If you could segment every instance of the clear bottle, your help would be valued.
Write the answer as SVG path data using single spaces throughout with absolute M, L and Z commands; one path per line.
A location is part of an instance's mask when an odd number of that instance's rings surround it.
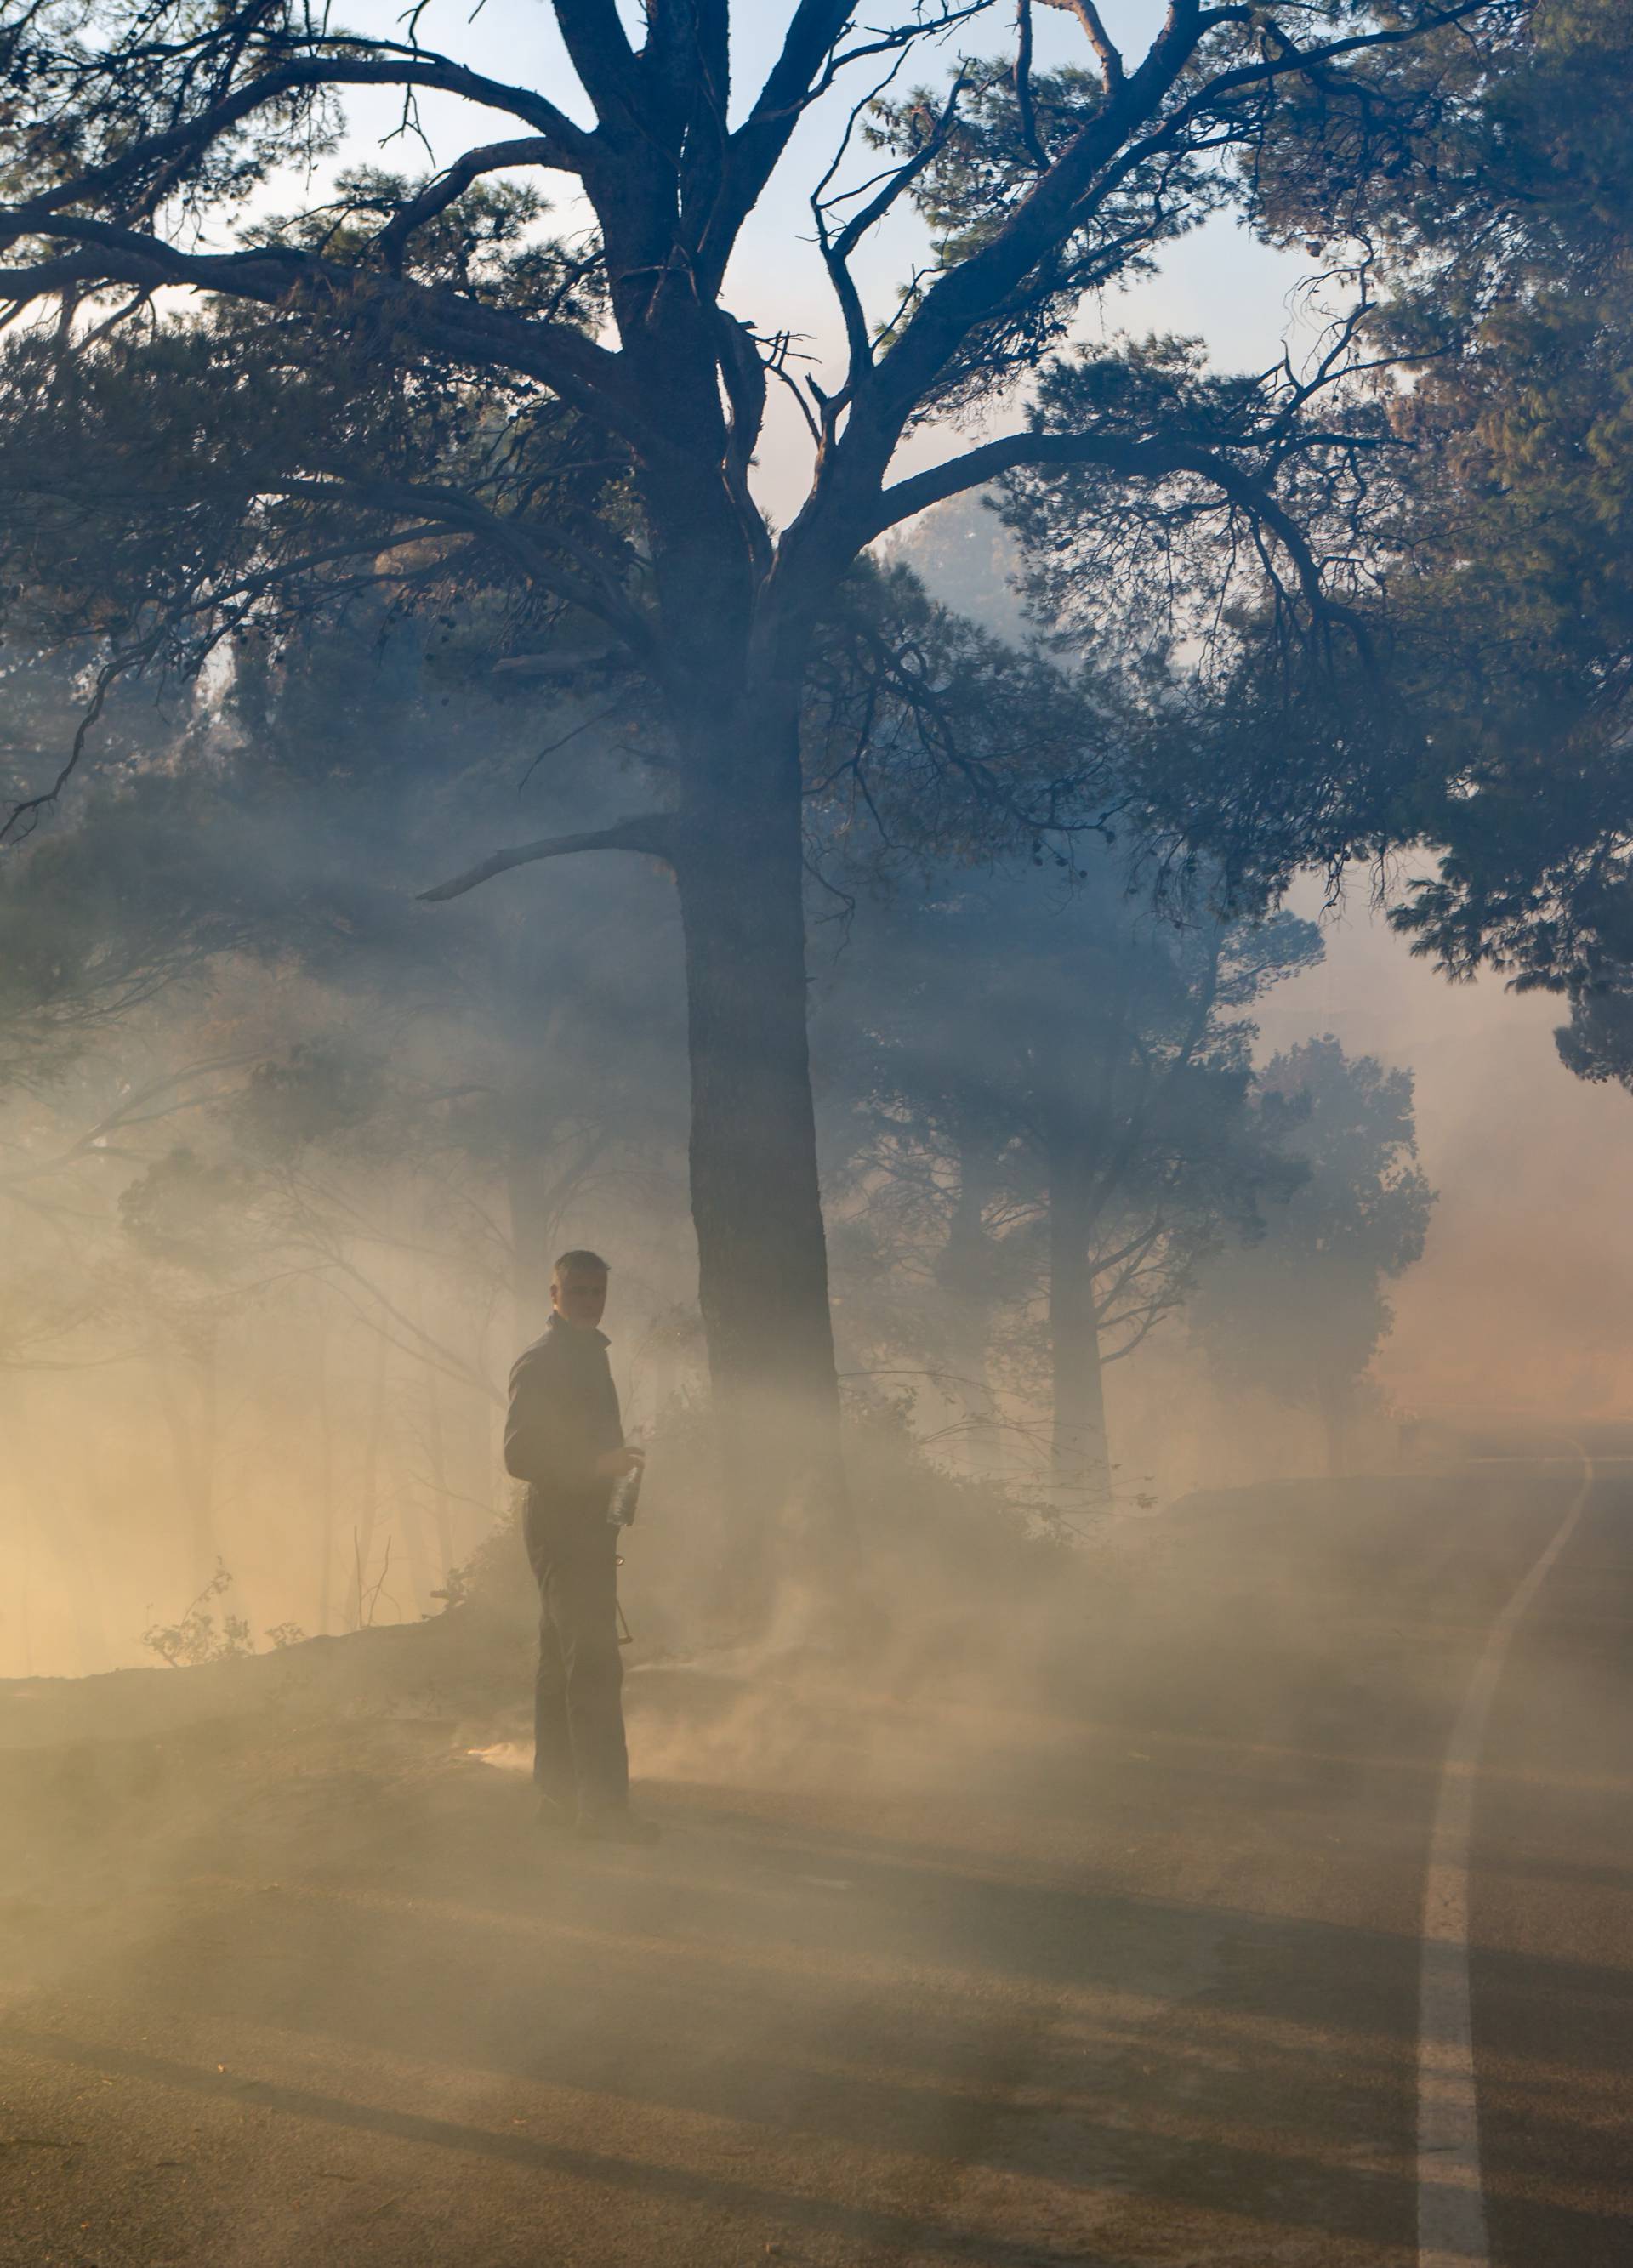
M 607 1517 L 609 1524 L 617 1528 L 631 1527 L 635 1519 L 645 1464 L 637 1464 L 632 1469 L 622 1476 L 615 1482 L 610 1499 Z

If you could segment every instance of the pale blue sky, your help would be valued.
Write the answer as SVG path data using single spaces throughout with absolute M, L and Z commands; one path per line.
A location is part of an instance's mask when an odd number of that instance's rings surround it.
M 1304 263 L 1258 245 L 1232 221 L 1216 221 L 1171 249 L 1159 275 L 1085 313 L 1084 328 L 1176 330 L 1205 337 L 1216 358 L 1229 366 L 1260 365 L 1275 357 L 1289 321 L 1289 300 Z M 802 127 L 768 195 L 747 227 L 728 284 L 728 304 L 764 333 L 785 329 L 806 335 L 815 375 L 833 380 L 839 327 L 811 237 L 809 191 L 826 165 L 846 109 L 879 77 L 877 63 L 859 68 Z M 473 19 L 465 0 L 433 0 L 420 19 L 421 40 L 496 77 L 535 85 L 574 114 L 585 114 L 546 0 L 487 0 Z M 396 136 L 401 104 L 387 93 L 362 91 L 349 94 L 347 159 L 421 171 L 428 162 L 418 141 Z M 761 453 L 760 491 L 779 520 L 795 508 L 809 474 L 809 446 L 791 404 L 778 401 Z M 738 0 L 734 107 L 746 107 L 773 59 L 793 0 Z M 437 164 L 445 164 L 466 146 L 513 131 L 500 117 L 433 94 L 419 99 L 419 118 Z M 921 240 L 910 214 L 900 215 L 856 264 L 873 312 L 884 310 Z M 972 52 L 1005 52 L 1013 34 L 1013 10 L 998 4 L 986 22 L 964 27 L 959 40 L 925 44 L 898 85 L 941 82 L 959 45 Z M 1162 20 L 1160 0 L 1111 0 L 1105 11 L 1112 35 L 1135 51 Z M 1074 18 L 1044 6 L 1037 11 L 1040 64 L 1086 55 L 1086 42 Z M 336 19 L 358 31 L 401 36 L 398 0 L 358 0 Z M 946 432 L 918 437 L 903 462 L 927 463 L 956 452 L 959 436 Z M 576 210 L 565 176 L 552 181 L 558 225 L 571 227 Z

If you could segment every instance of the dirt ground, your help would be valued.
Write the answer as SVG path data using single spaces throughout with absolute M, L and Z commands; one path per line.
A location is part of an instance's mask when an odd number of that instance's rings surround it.
M 1570 1473 L 1538 1464 L 1197 1499 L 1127 1550 L 1102 1556 L 1038 1624 L 1039 1645 L 981 1615 L 859 1668 L 785 1653 L 643 1665 L 627 1688 L 639 1799 L 666 1830 L 654 1852 L 610 1851 L 542 1838 L 530 1820 L 525 1750 L 525 1640 L 452 1624 L 321 1642 L 252 1664 L 0 1688 L 0 2260 L 18 2268 L 373 2264 L 834 2263 L 1415 2264 L 1417 1982 L 1424 1851 L 1447 1729 L 1489 1624 L 1557 1519 Z M 1526 2268 L 1625 2262 L 1633 1852 L 1625 1771 L 1629 1487 L 1613 1475 L 1542 1599 L 1504 1686 L 1479 1814 L 1477 2017 L 1493 2258 Z

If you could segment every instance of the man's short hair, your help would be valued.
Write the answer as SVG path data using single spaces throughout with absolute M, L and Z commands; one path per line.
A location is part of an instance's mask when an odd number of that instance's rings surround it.
M 573 1249 L 564 1253 L 555 1260 L 551 1272 L 552 1280 L 564 1280 L 570 1277 L 609 1277 L 610 1271 L 609 1263 L 592 1250 Z

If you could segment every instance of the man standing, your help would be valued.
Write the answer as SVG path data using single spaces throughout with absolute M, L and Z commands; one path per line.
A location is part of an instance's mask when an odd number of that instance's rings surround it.
M 511 1373 L 504 1457 L 508 1472 L 528 1484 L 523 1534 L 541 1596 L 540 1650 L 536 1690 L 535 1775 L 541 1824 L 573 1830 L 594 1839 L 640 1843 L 654 1841 L 658 1830 L 630 1811 L 617 1602 L 617 1536 L 608 1515 L 613 1484 L 641 1463 L 641 1453 L 624 1446 L 619 1405 L 599 1326 L 608 1294 L 609 1265 L 595 1253 L 574 1249 L 556 1261 L 550 1281 L 551 1312 L 545 1334 L 521 1355 Z

